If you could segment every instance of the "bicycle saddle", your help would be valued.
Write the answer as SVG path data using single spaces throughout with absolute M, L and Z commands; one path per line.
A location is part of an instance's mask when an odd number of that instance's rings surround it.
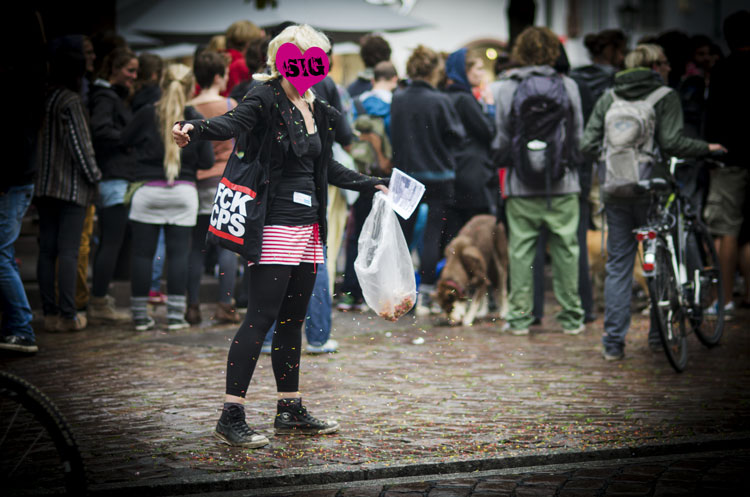
M 668 181 L 662 178 L 654 178 L 647 180 L 642 180 L 638 181 L 636 189 L 637 193 L 654 192 L 663 191 L 667 191 L 670 189 L 670 185 Z

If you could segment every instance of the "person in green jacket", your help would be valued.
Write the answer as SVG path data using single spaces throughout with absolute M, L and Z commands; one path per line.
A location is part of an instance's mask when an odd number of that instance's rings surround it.
M 608 232 L 605 289 L 605 303 L 603 353 L 605 360 L 620 360 L 624 358 L 625 339 L 630 323 L 630 309 L 633 266 L 638 245 L 632 231 L 645 224 L 648 207 L 648 196 L 616 196 L 603 193 Z M 616 74 L 613 91 L 617 97 L 627 100 L 642 100 L 664 85 L 670 69 L 662 48 L 658 45 L 641 44 L 625 58 L 626 70 Z M 655 122 L 654 140 L 663 158 L 672 156 L 685 157 L 699 157 L 713 151 L 725 151 L 724 146 L 686 137 L 683 133 L 683 117 L 679 94 L 670 89 L 654 104 Z M 605 116 L 614 100 L 613 92 L 605 92 L 597 102 L 585 129 L 581 147 L 583 154 L 600 158 L 604 141 Z M 660 350 L 660 345 L 657 331 L 652 327 L 649 334 L 649 344 L 653 350 Z M 652 174 L 663 176 L 668 173 L 662 161 L 654 165 Z

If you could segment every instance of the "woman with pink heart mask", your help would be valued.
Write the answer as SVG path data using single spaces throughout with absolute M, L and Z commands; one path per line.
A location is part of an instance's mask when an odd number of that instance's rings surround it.
M 327 75 L 329 64 L 326 54 L 331 44 L 324 34 L 307 25 L 295 25 L 285 28 L 269 45 L 266 60 L 271 74 L 255 74 L 254 78 L 264 83 L 253 88 L 236 108 L 223 115 L 206 120 L 182 121 L 171 130 L 176 143 L 182 148 L 197 140 L 236 140 L 225 174 L 253 167 L 263 168 L 267 182 L 262 187 L 267 196 L 256 197 L 247 208 L 262 209 L 263 226 L 248 223 L 243 226 L 245 249 L 252 253 L 249 261 L 248 311 L 230 346 L 227 363 L 225 403 L 214 434 L 224 443 L 251 448 L 262 447 L 270 442 L 267 437 L 250 429 L 245 420 L 244 402 L 266 332 L 278 320 L 273 341 L 271 359 L 278 392 L 277 412 L 274 422 L 275 434 L 329 434 L 339 430 L 338 422 L 314 418 L 302 403 L 299 386 L 301 331 L 316 276 L 317 264 L 322 262 L 327 230 L 326 212 L 328 184 L 361 192 L 376 188 L 387 192 L 386 180 L 364 175 L 348 169 L 331 158 L 338 112 L 325 101 L 316 98 L 310 87 Z M 257 185 L 239 185 L 246 189 Z

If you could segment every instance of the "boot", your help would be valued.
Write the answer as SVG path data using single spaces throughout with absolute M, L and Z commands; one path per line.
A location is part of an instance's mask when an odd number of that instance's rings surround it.
M 223 323 L 239 323 L 240 321 L 239 315 L 233 305 L 219 302 L 217 305 L 214 316 L 216 321 Z
M 111 322 L 128 321 L 131 317 L 126 313 L 117 311 L 114 306 L 114 299 L 108 295 L 103 297 L 91 297 L 89 303 L 87 311 L 88 319 L 91 321 L 102 321 Z
M 294 398 L 290 399 L 279 399 L 277 405 L 277 414 L 274 422 L 275 434 L 307 434 L 309 435 L 333 433 L 339 430 L 339 424 L 335 421 L 322 421 L 310 415 L 302 404 L 301 398 Z
M 240 446 L 248 448 L 258 448 L 267 445 L 269 442 L 268 438 L 251 430 L 246 423 L 244 409 L 239 406 L 233 405 L 228 408 L 223 410 L 215 431 L 215 436 L 223 442 L 233 446 Z
M 197 325 L 202 322 L 202 318 L 200 310 L 200 304 L 189 304 L 184 317 L 187 322 L 192 325 Z

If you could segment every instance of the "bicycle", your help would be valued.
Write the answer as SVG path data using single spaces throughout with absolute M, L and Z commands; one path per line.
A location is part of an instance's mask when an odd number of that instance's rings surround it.
M 2 494 L 6 496 L 44 494 L 64 492 L 68 495 L 81 496 L 86 494 L 87 484 L 83 461 L 67 422 L 53 402 L 35 386 L 13 374 L 0 371 L 0 480 L 2 484 Z
M 652 324 L 657 326 L 661 342 L 669 362 L 675 371 L 682 372 L 687 364 L 687 335 L 692 330 L 703 345 L 710 348 L 718 344 L 722 336 L 724 325 L 724 299 L 720 267 L 713 240 L 688 198 L 682 194 L 674 178 L 676 166 L 684 161 L 672 157 L 669 164 L 670 175 L 667 179 L 657 178 L 639 181 L 637 190 L 650 194 L 651 202 L 647 217 L 647 225 L 635 230 L 636 239 L 643 244 L 642 268 L 647 281 L 652 310 Z

